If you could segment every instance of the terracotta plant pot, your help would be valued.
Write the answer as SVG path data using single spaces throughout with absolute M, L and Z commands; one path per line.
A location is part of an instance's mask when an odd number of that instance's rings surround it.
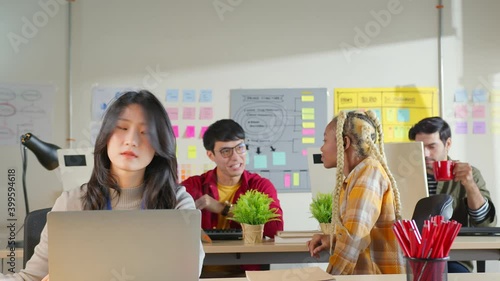
M 241 223 L 242 229 L 243 239 L 245 244 L 250 244 L 261 243 L 262 241 L 264 225 L 252 225 Z

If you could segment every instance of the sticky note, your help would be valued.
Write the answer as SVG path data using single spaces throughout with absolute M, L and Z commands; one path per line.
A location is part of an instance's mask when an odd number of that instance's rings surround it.
M 284 173 L 284 187 L 286 188 L 290 188 L 291 177 L 290 174 L 286 173 L 285 175 Z
M 166 96 L 165 98 L 166 102 L 178 102 L 179 98 L 179 90 L 177 89 L 167 89 L 166 92 Z
M 455 126 L 455 133 L 460 134 L 467 134 L 468 132 L 468 123 L 466 122 L 457 122 Z
M 185 134 L 186 138 L 194 138 L 195 136 L 195 126 L 186 126 L 186 129 Z
M 204 103 L 208 103 L 212 102 L 212 90 L 210 89 L 204 89 L 200 90 L 199 102 Z
M 272 155 L 273 165 L 278 166 L 282 166 L 286 165 L 286 153 L 284 152 L 272 152 Z
M 302 155 L 305 156 L 307 156 L 307 149 L 303 149 L 302 151 Z
M 396 120 L 396 110 L 394 109 L 389 109 L 391 108 L 387 109 L 386 110 L 386 117 L 388 122 L 395 122 Z
M 486 90 L 482 89 L 474 89 L 472 93 L 473 102 L 486 102 L 487 100 L 487 94 Z
M 182 115 L 183 120 L 194 120 L 195 118 L 196 112 L 196 108 L 194 107 L 184 107 L 183 110 L 183 117 Z
M 381 110 L 379 109 L 369 109 L 374 112 L 378 120 L 381 122 L 382 118 L 381 120 L 382 117 L 381 114 Z
M 314 108 L 303 108 L 302 111 L 302 119 L 305 120 L 313 120 L 315 119 L 314 112 L 315 114 Z
M 315 138 L 313 137 L 303 137 L 302 139 L 302 143 L 307 144 L 314 144 L 315 142 Z
M 473 124 L 473 134 L 485 134 L 486 132 L 486 125 L 484 121 L 474 121 Z
M 468 109 L 466 104 L 458 104 L 456 105 L 455 106 L 455 118 L 459 118 L 463 119 L 467 118 L 468 114 Z
M 200 138 L 203 138 L 204 134 L 208 128 L 208 126 L 202 126 L 200 132 Z
M 495 105 L 497 106 L 492 106 L 491 109 L 491 117 L 494 118 L 498 118 L 496 119 L 500 118 L 500 105 Z
M 293 186 L 299 186 L 300 182 L 300 174 L 298 172 L 294 172 L 296 173 L 293 173 Z
M 177 139 L 179 136 L 179 129 L 178 125 L 173 125 L 172 127 L 174 134 L 174 135 Z
M 467 102 L 468 100 L 468 98 L 467 93 L 465 89 L 459 89 L 455 90 L 455 102 Z
M 500 90 L 498 89 L 494 90 L 492 90 L 491 93 L 491 102 L 494 103 L 500 103 Z
M 165 108 L 167 112 L 168 116 L 170 120 L 178 120 L 179 110 L 177 107 L 169 107 Z
M 314 96 L 302 96 L 301 99 L 302 102 L 314 102 Z
M 315 135 L 315 129 L 304 129 L 306 128 L 302 129 L 302 135 Z
M 474 105 L 472 109 L 472 114 L 473 118 L 485 118 L 486 116 L 485 111 L 485 105 Z
M 196 99 L 195 94 L 195 90 L 187 89 L 185 90 L 183 90 L 183 102 L 188 103 L 196 102 L 195 101 Z
M 410 116 L 410 114 L 409 109 L 398 109 L 397 114 L 397 118 L 398 122 L 409 122 Z
M 315 122 L 303 122 L 302 125 L 303 128 L 315 128 Z
M 500 135 L 500 123 L 492 123 L 492 133 L 496 135 Z
M 199 118 L 201 120 L 209 120 L 213 119 L 213 108 L 211 107 L 200 107 L 200 111 Z
M 267 156 L 265 155 L 255 155 L 254 158 L 254 168 L 257 169 L 266 169 L 267 167 Z
M 197 157 L 197 147 L 195 145 L 191 145 L 189 146 L 188 147 L 188 159 L 196 159 Z

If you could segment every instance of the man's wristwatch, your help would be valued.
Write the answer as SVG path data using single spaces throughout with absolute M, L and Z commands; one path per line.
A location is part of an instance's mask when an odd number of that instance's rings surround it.
M 229 212 L 233 205 L 233 204 L 228 201 L 225 201 L 224 203 L 225 205 L 221 213 L 222 216 L 227 216 Z

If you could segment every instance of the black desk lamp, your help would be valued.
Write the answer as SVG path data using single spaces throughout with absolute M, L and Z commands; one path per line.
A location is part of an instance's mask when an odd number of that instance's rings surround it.
M 42 141 L 32 134 L 31 133 L 27 133 L 21 136 L 21 143 L 24 149 L 23 152 L 23 190 L 25 203 L 26 213 L 27 215 L 29 212 L 29 207 L 27 195 L 27 191 L 25 181 L 25 177 L 27 164 L 27 160 L 25 151 L 27 147 L 33 152 L 43 167 L 44 167 L 48 170 L 53 170 L 59 166 L 57 152 L 57 150 L 61 148 L 53 144 L 47 143 Z

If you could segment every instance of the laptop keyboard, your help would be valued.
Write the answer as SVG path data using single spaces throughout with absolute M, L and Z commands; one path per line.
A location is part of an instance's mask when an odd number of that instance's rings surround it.
M 204 229 L 204 232 L 213 240 L 238 240 L 242 239 L 242 230 L 240 229 Z

